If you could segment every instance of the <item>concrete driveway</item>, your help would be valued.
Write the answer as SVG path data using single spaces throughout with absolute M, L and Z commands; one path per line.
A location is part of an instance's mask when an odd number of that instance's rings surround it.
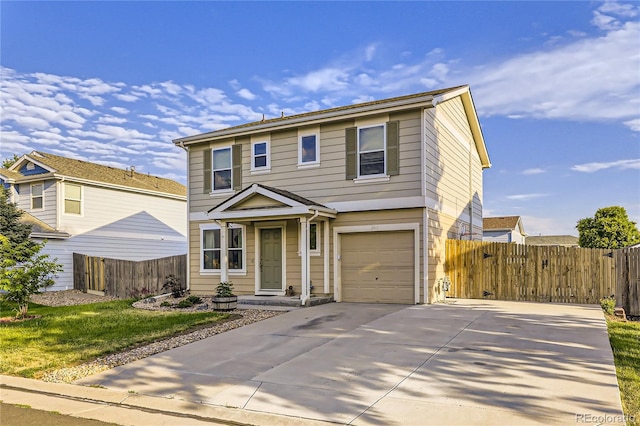
M 426 425 L 431 424 L 573 424 L 598 422 L 624 424 L 614 366 L 603 315 L 599 306 L 551 304 L 473 300 L 458 300 L 447 304 L 414 306 L 335 303 L 297 310 L 119 367 L 82 380 L 80 384 L 95 384 L 114 389 L 193 402 L 344 424 Z

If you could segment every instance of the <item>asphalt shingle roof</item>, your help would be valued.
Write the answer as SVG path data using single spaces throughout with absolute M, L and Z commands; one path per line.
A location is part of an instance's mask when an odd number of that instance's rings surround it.
M 70 177 L 109 184 L 114 184 L 139 189 L 159 192 L 182 196 L 186 196 L 186 187 L 178 182 L 168 179 L 146 174 L 134 172 L 80 160 L 63 157 L 39 151 L 34 151 L 27 156 L 34 160 L 54 170 L 56 175 Z
M 483 230 L 500 230 L 515 229 L 521 216 L 507 216 L 505 217 L 489 217 L 483 218 Z

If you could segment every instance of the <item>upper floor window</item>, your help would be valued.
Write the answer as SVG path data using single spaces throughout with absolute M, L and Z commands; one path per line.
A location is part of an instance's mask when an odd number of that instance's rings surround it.
M 213 190 L 215 191 L 232 189 L 232 166 L 231 147 L 212 150 L 213 178 Z
M 385 138 L 384 125 L 362 128 L 358 128 L 358 152 L 359 176 L 378 175 L 385 174 Z
M 241 189 L 242 179 L 242 144 L 234 144 L 234 145 L 213 149 L 208 149 L 203 152 L 204 156 L 203 161 L 203 173 L 204 177 L 203 188 L 205 193 L 220 192 L 225 193 L 232 190 L 237 190 Z
M 34 210 L 43 209 L 44 207 L 43 183 L 31 184 L 31 209 Z
M 319 164 L 319 148 L 318 137 L 315 133 L 310 135 L 304 135 L 300 136 L 299 141 L 299 164 L 304 165 Z
M 64 212 L 68 214 L 81 214 L 82 194 L 82 189 L 81 185 L 69 183 L 65 182 L 64 191 Z
M 400 159 L 399 154 L 400 130 L 399 121 L 390 121 L 384 124 L 345 128 L 346 154 L 346 179 L 352 180 L 356 183 L 365 181 L 370 182 L 372 177 L 377 181 L 388 181 L 391 176 L 399 174 Z
M 221 247 L 220 228 L 215 225 L 207 225 L 201 225 L 201 270 L 205 272 L 212 272 L 220 270 L 221 260 Z M 227 254 L 229 271 L 244 272 L 245 257 L 244 246 L 245 248 L 244 228 L 240 225 L 232 225 L 227 230 Z
M 261 141 L 252 143 L 252 158 L 251 169 L 252 171 L 261 170 L 270 170 L 270 149 L 268 141 Z

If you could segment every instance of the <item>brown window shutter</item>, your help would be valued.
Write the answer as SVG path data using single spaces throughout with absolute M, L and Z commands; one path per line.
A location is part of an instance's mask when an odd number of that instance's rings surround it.
M 346 180 L 351 180 L 357 178 L 357 127 L 345 128 L 346 152 Z
M 203 168 L 204 182 L 204 192 L 207 193 L 211 192 L 212 188 L 212 150 L 208 149 L 203 152 L 204 158 L 203 164 L 204 164 Z
M 386 130 L 386 157 L 387 165 L 386 163 L 387 174 L 391 176 L 399 174 L 399 121 L 391 121 L 387 123 Z
M 232 147 L 232 184 L 234 190 L 242 190 L 242 144 L 234 144 Z

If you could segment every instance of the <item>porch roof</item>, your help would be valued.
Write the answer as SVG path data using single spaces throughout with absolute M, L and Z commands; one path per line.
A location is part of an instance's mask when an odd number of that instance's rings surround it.
M 208 218 L 220 220 L 247 220 L 265 218 L 288 217 L 314 215 L 335 218 L 338 211 L 311 200 L 288 191 L 260 184 L 254 183 L 223 202 L 214 207 L 207 212 Z M 271 204 L 238 208 L 242 203 L 257 195 L 261 196 L 272 202 Z

